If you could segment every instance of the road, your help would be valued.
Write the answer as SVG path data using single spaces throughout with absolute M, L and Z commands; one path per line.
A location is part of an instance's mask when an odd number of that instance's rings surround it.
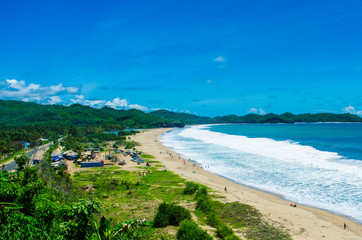
M 26 155 L 30 157 L 31 161 L 36 157 L 41 158 L 45 152 L 49 149 L 50 143 L 47 144 L 43 146 L 41 146 L 37 149 L 32 149 L 25 153 Z M 15 170 L 17 166 L 17 165 L 13 158 L 12 160 L 11 160 L 5 164 L 5 170 L 8 171 L 13 171 Z

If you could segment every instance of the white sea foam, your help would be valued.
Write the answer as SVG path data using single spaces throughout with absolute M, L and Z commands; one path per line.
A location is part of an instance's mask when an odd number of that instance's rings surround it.
M 288 199 L 301 203 L 321 208 L 352 217 L 362 223 L 362 161 L 348 160 L 333 152 L 320 151 L 310 146 L 303 146 L 298 143 L 289 141 L 280 141 L 264 138 L 251 138 L 209 131 L 207 126 L 195 126 L 188 128 L 172 131 L 164 135 L 161 140 L 168 146 L 180 153 L 186 158 L 190 158 L 205 166 L 209 166 L 207 170 L 228 178 L 236 182 L 278 194 Z

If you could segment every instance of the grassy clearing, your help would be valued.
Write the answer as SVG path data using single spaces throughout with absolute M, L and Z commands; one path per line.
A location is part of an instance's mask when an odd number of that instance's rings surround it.
M 157 210 L 161 203 L 167 203 L 184 207 L 194 215 L 196 223 L 209 233 L 218 239 L 240 239 L 236 236 L 238 235 L 248 239 L 278 240 L 291 239 L 287 232 L 275 223 L 265 220 L 261 214 L 255 209 L 248 205 L 242 204 L 237 202 L 233 203 L 225 203 L 219 202 L 222 198 L 215 193 L 209 194 L 209 189 L 204 186 L 195 183 L 189 182 L 177 175 L 169 171 L 163 170 L 157 170 L 157 164 L 156 167 L 137 167 L 141 170 L 132 172 L 122 170 L 118 167 L 98 168 L 82 172 L 77 172 L 73 174 L 73 179 L 83 194 L 101 199 L 103 207 L 101 213 L 114 224 L 131 219 L 146 219 L 151 220 L 155 217 Z M 176 239 L 177 226 L 169 226 L 162 228 L 155 228 L 151 226 L 146 226 L 141 228 L 145 237 L 139 239 Z
M 83 194 L 88 194 L 101 200 L 103 207 L 101 213 L 114 224 L 130 219 L 145 219 L 152 220 L 160 203 L 165 202 L 178 204 L 182 201 L 192 201 L 192 196 L 182 196 L 183 187 L 178 184 L 184 181 L 181 177 L 170 172 L 152 170 L 152 174 L 146 172 L 146 175 L 141 175 L 137 172 L 131 172 L 106 168 L 104 169 L 75 173 L 73 177 L 77 186 L 84 191 Z M 175 227 L 170 227 L 160 229 L 151 227 L 144 227 L 142 231 L 146 234 L 144 239 L 175 239 L 176 232 Z M 92 190 L 89 190 L 89 186 L 92 186 Z
M 96 171 L 79 172 L 73 175 L 76 185 L 83 189 L 88 189 L 90 184 L 94 190 L 85 193 L 98 198 L 102 200 L 104 208 L 105 216 L 119 222 L 129 219 L 147 218 L 152 219 L 160 202 L 177 203 L 184 201 L 192 201 L 192 196 L 182 196 L 183 187 L 179 184 L 185 181 L 177 175 L 167 171 L 157 171 L 153 169 L 152 174 L 146 172 L 146 176 L 141 176 L 136 172 L 131 172 L 119 170 L 113 171 L 109 169 L 104 169 Z

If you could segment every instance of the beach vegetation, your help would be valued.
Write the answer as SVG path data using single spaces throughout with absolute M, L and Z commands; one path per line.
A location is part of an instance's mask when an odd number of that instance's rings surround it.
M 193 182 L 188 182 L 187 181 L 186 186 L 183 191 L 183 194 L 187 195 L 191 195 L 195 193 L 199 190 L 199 185 Z
M 290 235 L 280 226 L 275 223 L 265 220 L 260 212 L 251 206 L 237 202 L 227 203 L 219 205 L 214 210 L 223 222 L 230 224 L 232 227 L 236 228 L 243 229 L 247 238 L 250 239 L 268 239 L 273 240 L 280 239 L 284 240 L 291 239 Z
M 208 225 L 216 229 L 216 237 L 223 239 L 239 239 L 234 233 L 232 228 L 240 229 L 248 239 L 268 239 L 272 240 L 277 239 L 291 239 L 290 235 L 280 226 L 275 223 L 265 220 L 260 212 L 251 206 L 237 202 L 229 203 L 224 203 L 214 200 L 207 192 L 206 187 L 204 189 L 197 199 L 195 214 L 199 217 L 200 222 L 204 222 Z
M 190 211 L 181 206 L 178 206 L 173 204 L 161 203 L 158 208 L 157 212 L 154 218 L 154 227 L 164 227 L 170 225 L 179 226 L 180 222 L 186 219 L 191 219 L 191 216 Z
M 216 228 L 216 233 L 218 237 L 224 239 L 228 236 L 233 235 L 233 230 L 229 227 L 222 223 L 219 223 Z
M 205 240 L 212 240 L 212 237 L 209 235 L 197 225 L 194 221 L 189 220 L 185 220 L 181 222 L 180 227 L 177 232 L 176 237 L 177 235 L 177 240 L 188 240 L 192 239 Z
M 210 211 L 212 212 L 207 213 L 206 218 L 208 226 L 209 225 L 215 228 L 219 225 L 220 221 L 218 216 L 214 211 Z
M 143 153 L 143 154 L 140 155 L 141 158 L 148 159 L 152 159 L 156 158 L 152 155 Z
M 229 235 L 224 238 L 226 240 L 240 240 L 240 238 L 233 234 L 231 235 Z
M 195 198 L 196 200 L 200 198 L 209 198 L 208 191 L 206 187 L 204 186 L 200 186 L 198 190 L 195 195 Z

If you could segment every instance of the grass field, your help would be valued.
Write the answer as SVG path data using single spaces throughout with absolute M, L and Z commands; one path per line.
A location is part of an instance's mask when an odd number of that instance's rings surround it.
M 179 176 L 169 171 L 162 170 L 158 170 L 159 165 L 149 167 L 139 167 L 140 171 L 124 171 L 119 167 L 97 168 L 90 168 L 85 171 L 73 173 L 73 179 L 76 185 L 81 190 L 83 194 L 100 199 L 102 203 L 101 215 L 111 220 L 111 224 L 115 224 L 132 219 L 145 219 L 152 221 L 156 213 L 158 207 L 162 202 L 171 203 L 182 206 L 190 211 L 196 223 L 208 232 L 214 239 L 226 239 L 226 234 L 232 234 L 233 238 L 227 239 L 239 239 L 238 237 L 249 239 L 291 239 L 287 233 L 278 225 L 263 218 L 261 214 L 251 206 L 239 203 L 224 203 L 223 198 L 219 196 L 214 192 L 207 193 L 207 202 L 204 204 L 210 204 L 211 208 L 200 209 L 195 208 L 199 202 L 198 193 L 202 187 L 207 188 L 196 183 L 191 184 L 196 188 L 195 193 L 189 194 L 183 194 L 187 181 Z M 164 228 L 147 227 L 143 229 L 145 238 L 143 239 L 176 239 L 177 226 L 169 226 Z M 213 216 L 217 220 L 215 224 L 210 223 L 210 212 L 212 212 Z M 149 160 L 154 157 L 148 155 Z M 205 192 L 211 191 L 208 188 Z

